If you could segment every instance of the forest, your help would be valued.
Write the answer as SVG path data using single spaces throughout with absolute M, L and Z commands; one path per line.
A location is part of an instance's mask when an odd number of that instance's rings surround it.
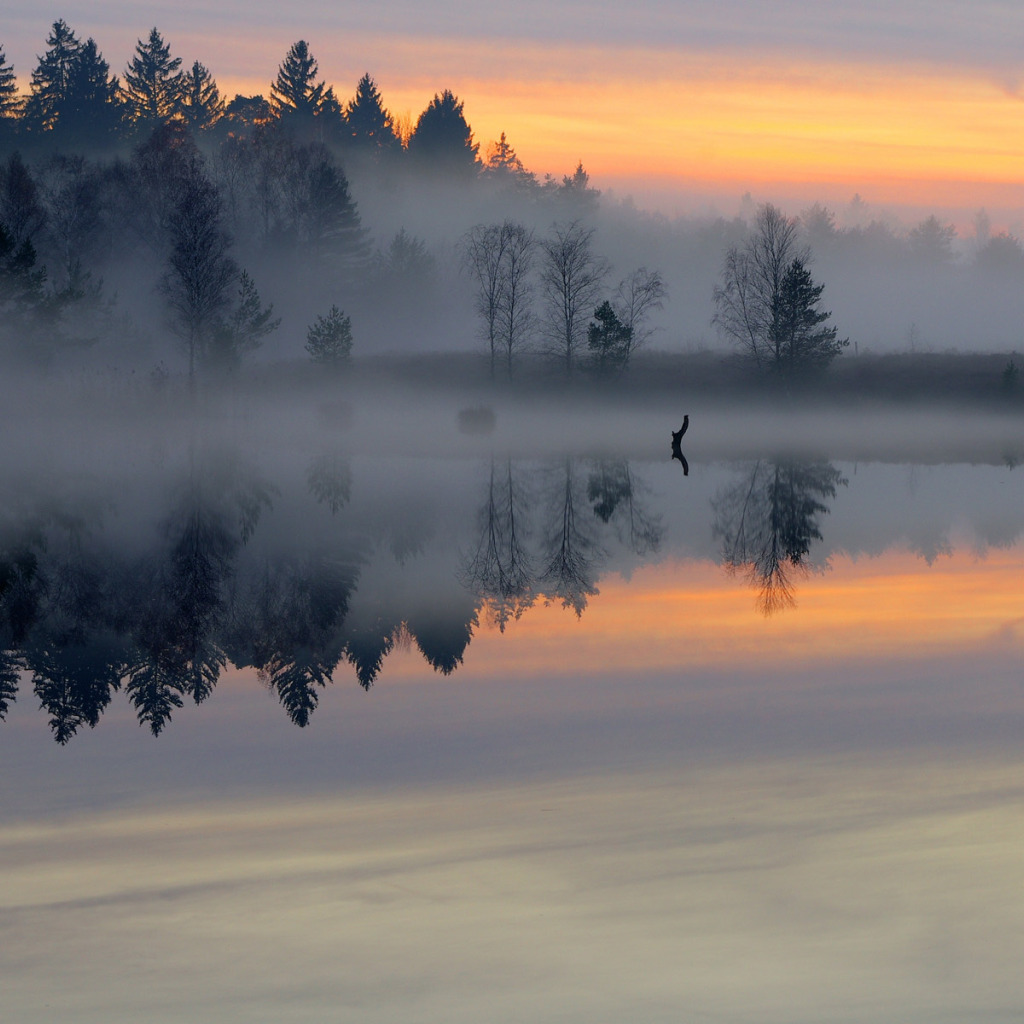
M 223 97 L 208 66 L 176 55 L 156 27 L 140 39 L 122 74 L 113 74 L 98 45 L 57 20 L 24 90 L 0 46 L 0 340 L 7 367 L 104 371 L 151 379 L 221 380 L 255 361 L 317 364 L 329 375 L 354 358 L 461 351 L 489 378 L 621 379 L 635 372 L 639 350 L 680 357 L 728 356 L 718 372 L 756 371 L 753 376 L 819 375 L 841 355 L 999 353 L 993 388 L 1016 389 L 1023 247 L 1009 230 L 996 231 L 980 209 L 970 239 L 933 214 L 906 226 L 856 196 L 844 210 L 813 203 L 794 215 L 746 195 L 737 214 L 660 215 L 595 189 L 581 159 L 571 173 L 538 175 L 525 167 L 505 133 L 485 147 L 475 140 L 460 98 L 442 88 L 415 120 L 393 116 L 369 72 L 348 99 L 322 79 L 310 44 L 300 39 L 287 50 L 266 95 Z M 946 376 L 963 377 L 963 366 L 950 364 Z

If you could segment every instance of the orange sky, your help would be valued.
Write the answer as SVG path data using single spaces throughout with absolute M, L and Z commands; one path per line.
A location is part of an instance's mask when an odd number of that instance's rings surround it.
M 208 64 L 226 94 L 265 92 L 291 42 L 304 36 L 318 60 L 322 76 L 345 101 L 364 71 L 373 74 L 391 111 L 415 119 L 436 92 L 449 87 L 460 97 L 482 150 L 504 130 L 530 170 L 562 175 L 582 159 L 597 186 L 670 207 L 673 193 L 683 210 L 701 196 L 734 206 L 747 189 L 758 199 L 792 200 L 790 206 L 822 199 L 837 207 L 859 192 L 868 203 L 926 209 L 1010 211 L 1024 208 L 1024 109 L 1005 37 L 1013 15 L 1000 4 L 972 19 L 958 5 L 941 4 L 927 23 L 900 9 L 773 11 L 738 1 L 711 11 L 642 4 L 632 19 L 608 4 L 600 19 L 571 29 L 577 13 L 534 4 L 529 19 L 469 7 L 428 18 L 414 5 L 387 12 L 325 12 L 298 4 L 295 12 L 253 10 L 245 19 L 194 7 L 152 11 L 174 54 Z M 93 34 L 115 73 L 122 73 L 137 38 L 149 24 L 128 23 L 121 12 L 75 2 L 64 15 L 83 38 Z M 43 45 L 51 16 L 19 11 L 1 39 L 23 85 Z
M 391 40 L 388 48 L 369 38 L 355 51 L 387 53 L 383 62 L 353 63 L 349 50 L 335 56 L 327 46 L 318 56 L 323 74 L 346 99 L 364 69 L 374 74 L 389 108 L 414 120 L 436 91 L 449 86 L 460 96 L 482 152 L 504 130 L 528 167 L 539 172 L 567 173 L 582 159 L 597 185 L 635 193 L 681 191 L 738 196 L 745 191 L 845 201 L 858 191 L 870 202 L 921 207 L 1011 208 L 1024 202 L 1024 108 L 1013 90 L 995 80 L 965 71 L 829 62 L 816 63 L 668 51 L 525 45 L 516 50 L 446 41 Z M 263 78 L 221 77 L 226 90 L 267 90 Z M 276 66 L 269 54 L 260 54 L 259 64 Z

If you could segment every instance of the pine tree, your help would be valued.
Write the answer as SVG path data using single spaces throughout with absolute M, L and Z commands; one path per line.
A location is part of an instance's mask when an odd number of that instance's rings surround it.
M 74 70 L 82 45 L 70 27 L 62 19 L 54 22 L 47 40 L 47 49 L 31 76 L 30 94 L 25 104 L 24 117 L 26 128 L 33 132 L 45 132 L 54 130 L 67 99 Z
M 181 114 L 185 123 L 192 132 L 197 134 L 210 130 L 225 112 L 225 104 L 210 71 L 200 61 L 195 61 L 184 77 L 181 104 Z
M 479 169 L 478 145 L 474 143 L 471 129 L 464 116 L 463 105 L 449 89 L 436 95 L 420 116 L 408 144 L 409 153 L 423 168 L 434 170 L 464 178 L 475 177 Z
M 594 322 L 589 325 L 587 331 L 587 344 L 592 354 L 597 371 L 602 374 L 625 367 L 628 362 L 633 331 L 621 321 L 608 300 L 604 302 L 594 310 Z
M 507 187 L 527 189 L 537 187 L 536 176 L 531 172 L 527 171 L 512 145 L 508 141 L 503 131 L 499 139 L 491 145 L 487 160 L 482 171 L 484 176 L 501 185 Z
M 401 144 L 395 132 L 393 117 L 383 106 L 381 96 L 372 78 L 367 72 L 358 82 L 354 98 L 348 104 L 345 111 L 348 141 L 356 147 L 370 152 L 375 156 L 396 152 L 401 149 Z
M 9 120 L 13 122 L 20 114 L 22 105 L 19 97 L 16 79 L 13 66 L 7 63 L 6 57 L 2 46 L 0 46 L 0 124 Z
M 782 281 L 776 327 L 780 362 L 792 369 L 812 369 L 827 366 L 849 342 L 844 339 L 837 339 L 837 328 L 820 326 L 831 317 L 831 312 L 817 309 L 825 286 L 815 284 L 803 261 L 797 257 L 788 267 Z
M 180 71 L 181 58 L 171 57 L 169 47 L 155 26 L 146 41 L 138 40 L 135 55 L 129 63 L 125 73 L 122 93 L 137 132 L 147 134 L 180 115 L 185 79 L 184 73 Z
M 324 99 L 325 85 L 318 81 L 318 64 L 310 52 L 306 41 L 300 40 L 292 45 L 280 67 L 275 81 L 272 85 L 270 103 L 274 114 L 283 121 L 301 124 L 308 123 L 320 112 Z
M 353 341 L 350 318 L 334 304 L 326 315 L 319 315 L 308 329 L 306 347 L 313 361 L 327 366 L 336 367 L 349 360 Z

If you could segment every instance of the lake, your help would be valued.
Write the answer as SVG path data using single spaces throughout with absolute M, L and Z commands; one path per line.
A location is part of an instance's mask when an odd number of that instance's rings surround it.
M 1024 935 L 1024 699 L 1021 668 L 1024 649 L 1024 443 L 1017 418 L 922 409 L 908 414 L 692 409 L 681 462 L 669 456 L 674 409 L 496 404 L 494 424 L 443 399 L 415 404 L 358 395 L 279 407 L 236 396 L 186 416 L 160 398 L 130 414 L 70 406 L 41 416 L 26 395 L 6 408 L 0 543 L 2 739 L 0 966 L 6 1019 L 21 1022 L 622 1021 L 666 1022 L 1019 1021 L 1024 1012 L 1019 952 Z

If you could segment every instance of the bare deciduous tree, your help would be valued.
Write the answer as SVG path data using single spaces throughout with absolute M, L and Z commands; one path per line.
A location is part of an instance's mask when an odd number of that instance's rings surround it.
M 586 344 L 587 328 L 608 271 L 607 261 L 594 253 L 592 246 L 593 229 L 584 228 L 577 220 L 565 225 L 554 225 L 552 237 L 541 241 L 540 278 L 545 307 L 543 323 L 552 349 L 564 363 L 566 373 L 572 375 L 578 350 Z
M 630 356 L 650 338 L 655 330 L 647 325 L 651 313 L 662 308 L 668 293 L 660 273 L 641 266 L 620 282 L 616 292 L 614 307 L 618 316 L 631 335 L 625 358 L 627 364 Z
M 483 323 L 493 378 L 499 353 L 504 359 L 508 376 L 512 376 L 515 354 L 524 348 L 533 328 L 532 287 L 530 276 L 535 252 L 533 233 L 520 224 L 507 220 L 501 224 L 479 225 L 467 232 L 463 247 L 464 263 L 477 282 L 477 311 Z

